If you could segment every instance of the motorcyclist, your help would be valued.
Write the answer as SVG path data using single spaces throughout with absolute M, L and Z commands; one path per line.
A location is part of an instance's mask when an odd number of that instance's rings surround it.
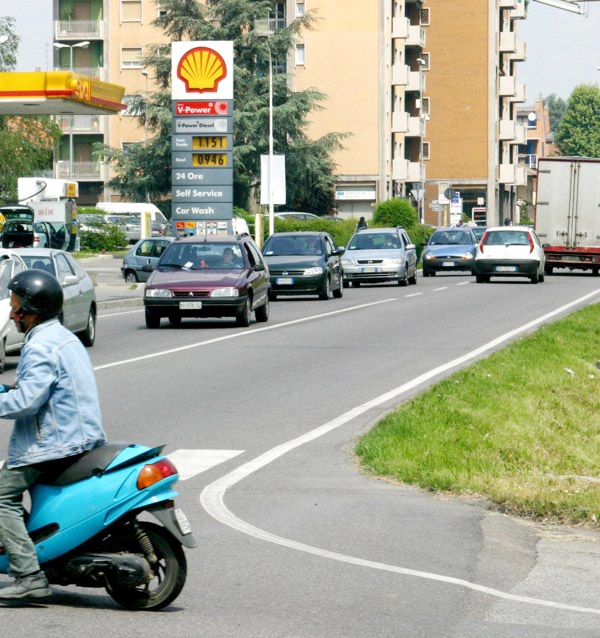
M 14 386 L 0 386 L 0 418 L 15 419 L 6 462 L 0 471 L 0 539 L 8 556 L 9 574 L 15 581 L 0 590 L 0 600 L 47 597 L 51 594 L 46 576 L 40 568 L 34 544 L 27 533 L 23 515 L 23 494 L 45 472 L 54 471 L 78 458 L 84 452 L 104 443 L 106 437 L 102 427 L 97 389 L 92 365 L 84 346 L 75 335 L 61 325 L 59 318 L 63 303 L 63 288 L 54 276 L 45 271 L 30 269 L 18 274 L 9 281 L 11 318 L 25 336 Z

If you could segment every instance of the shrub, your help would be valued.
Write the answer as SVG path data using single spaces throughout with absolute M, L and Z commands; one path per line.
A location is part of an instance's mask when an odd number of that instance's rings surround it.
M 113 224 L 109 224 L 107 229 L 103 224 L 101 232 L 87 231 L 80 231 L 80 250 L 88 252 L 92 252 L 113 251 L 122 249 L 128 246 L 128 241 L 124 232 L 117 226 Z
M 375 210 L 373 218 L 373 223 L 378 226 L 387 227 L 403 226 L 405 228 L 412 228 L 418 221 L 418 215 L 416 210 L 407 200 L 399 198 L 395 198 L 378 204 Z

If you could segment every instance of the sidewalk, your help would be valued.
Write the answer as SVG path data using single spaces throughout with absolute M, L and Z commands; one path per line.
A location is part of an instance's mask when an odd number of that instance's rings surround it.
M 127 283 L 123 280 L 120 269 L 122 260 L 109 254 L 80 260 L 81 264 L 93 281 L 95 288 L 98 308 L 102 309 L 119 307 L 136 306 L 141 307 L 143 303 L 143 295 L 144 283 Z

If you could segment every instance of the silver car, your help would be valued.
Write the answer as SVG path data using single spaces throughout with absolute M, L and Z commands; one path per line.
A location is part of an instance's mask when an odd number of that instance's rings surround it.
M 70 253 L 61 250 L 26 248 L 12 251 L 21 257 L 27 268 L 44 270 L 55 276 L 62 285 L 64 296 L 63 310 L 60 317 L 62 324 L 67 328 L 78 335 L 84 345 L 90 347 L 94 344 L 96 332 L 97 307 L 95 290 L 91 278 Z
M 394 282 L 401 286 L 417 283 L 416 273 L 417 255 L 416 247 L 411 241 L 405 229 L 401 227 L 391 228 L 363 229 L 356 232 L 350 240 L 342 259 L 342 264 L 344 276 L 344 286 L 351 284 L 356 287 L 364 283 Z
M 127 253 L 124 258 L 121 268 L 122 275 L 126 282 L 146 282 L 156 265 L 165 248 L 175 239 L 172 237 L 162 237 L 160 238 L 150 238 L 140 239 Z

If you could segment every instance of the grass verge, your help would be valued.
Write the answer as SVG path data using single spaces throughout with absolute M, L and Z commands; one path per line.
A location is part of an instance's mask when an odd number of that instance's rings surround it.
M 358 442 L 356 451 L 364 467 L 373 473 L 434 491 L 484 497 L 500 510 L 523 516 L 563 523 L 598 526 L 600 514 L 600 370 L 595 366 L 600 357 L 600 303 L 586 308 L 538 331 L 439 383 L 389 414 Z

